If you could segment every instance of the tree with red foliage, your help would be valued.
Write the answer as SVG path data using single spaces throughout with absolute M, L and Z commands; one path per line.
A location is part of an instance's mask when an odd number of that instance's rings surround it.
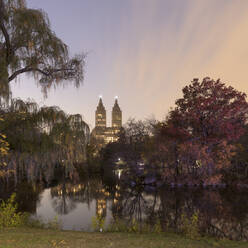
M 177 140 L 177 162 L 175 168 L 176 174 L 186 175 L 190 175 L 197 179 L 201 178 L 201 182 L 216 182 L 221 180 L 221 171 L 228 166 L 230 158 L 233 154 L 233 148 L 232 143 L 238 139 L 243 134 L 245 122 L 247 118 L 248 106 L 246 99 L 246 95 L 223 83 L 219 80 L 215 81 L 209 78 L 204 78 L 200 83 L 198 79 L 194 79 L 190 85 L 183 88 L 183 98 L 177 100 L 175 109 L 170 112 L 165 126 L 161 130 L 161 135 L 165 135 L 169 141 L 175 144 L 175 140 Z
M 195 78 L 190 85 L 183 88 L 183 98 L 176 100 L 176 108 L 171 113 L 172 118 L 178 117 L 184 130 L 188 130 L 192 137 L 198 138 L 200 142 L 206 144 L 212 143 L 216 144 L 223 140 L 230 141 L 236 140 L 244 133 L 244 126 L 248 109 L 248 105 L 246 101 L 246 94 L 239 92 L 230 86 L 228 87 L 218 79 L 217 81 L 212 80 L 209 78 L 204 78 L 202 82 Z

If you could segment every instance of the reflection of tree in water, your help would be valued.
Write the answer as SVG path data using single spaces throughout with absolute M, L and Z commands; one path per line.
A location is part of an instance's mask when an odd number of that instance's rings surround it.
M 169 230 L 180 231 L 182 227 L 182 215 L 187 216 L 189 219 L 195 212 L 199 213 L 199 226 L 201 232 L 234 239 L 244 239 L 248 240 L 248 202 L 247 191 L 240 191 L 236 190 L 232 192 L 227 190 L 193 189 L 171 189 L 164 187 L 158 189 L 138 184 L 135 185 L 120 183 L 110 187 L 103 184 L 101 180 L 97 178 L 92 178 L 83 181 L 79 184 L 65 183 L 51 189 L 51 193 L 53 200 L 53 206 L 56 212 L 60 214 L 67 214 L 76 207 L 77 202 L 86 203 L 90 209 L 92 201 L 96 201 L 96 214 L 100 219 L 106 216 L 108 206 L 111 206 L 112 215 L 114 219 L 121 219 L 129 224 L 134 218 L 141 229 L 144 224 L 149 223 L 151 226 L 160 223 L 163 230 Z
M 182 213 L 183 214 L 189 217 L 193 214 L 197 212 L 199 213 L 199 227 L 202 232 L 221 237 L 236 239 L 244 239 L 248 240 L 248 210 L 247 206 L 248 202 L 247 196 L 247 192 L 242 193 L 237 191 L 233 192 L 228 192 L 225 190 L 221 191 L 221 190 L 169 190 L 162 189 L 159 194 L 160 194 L 161 204 L 159 213 L 162 223 L 167 223 L 167 226 L 176 230 L 180 229 Z M 227 202 L 226 196 L 230 197 L 237 203 L 231 202 Z M 246 208 L 241 207 L 242 203 Z
M 199 223 L 199 230 L 204 233 L 208 233 L 212 235 L 234 239 L 239 239 L 248 240 L 248 202 L 247 191 L 244 192 L 236 190 L 232 192 L 225 190 L 221 190 L 185 189 L 175 189 L 161 188 L 152 192 L 144 187 L 127 187 L 124 185 L 118 191 L 119 197 L 117 200 L 113 199 L 112 212 L 114 218 L 121 218 L 129 221 L 134 218 L 140 223 L 140 227 L 145 223 L 153 224 L 160 222 L 162 229 L 165 230 L 169 228 L 175 231 L 180 231 L 182 227 L 183 221 L 182 217 L 183 215 L 190 219 L 194 213 L 198 213 Z
M 6 185 L 1 185 L 0 190 L 0 199 L 7 200 L 14 191 L 16 194 L 16 198 L 15 200 L 17 204 L 18 210 L 18 211 L 32 213 L 33 215 L 36 211 L 37 205 L 39 204 L 40 200 L 40 193 L 42 192 L 43 188 L 41 184 L 36 184 L 31 182 L 24 181 L 20 182 L 15 186 L 14 184 Z
M 66 188 L 66 184 L 64 183 L 59 186 L 57 186 L 55 190 L 54 187 L 51 191 L 52 199 L 53 197 L 52 204 L 52 205 L 54 209 L 58 214 L 63 215 L 67 214 L 73 210 L 74 208 L 75 210 L 76 205 L 75 203 L 68 193 L 68 191 Z
M 131 190 L 124 201 L 123 207 L 124 205 L 123 212 L 123 216 L 129 216 L 130 220 L 131 220 L 134 218 L 140 222 L 141 224 L 142 218 L 142 213 L 145 208 L 146 210 L 146 201 L 142 194 L 142 192 L 140 191 Z
M 39 184 L 37 184 L 29 182 L 23 182 L 18 185 L 17 184 L 16 196 L 16 200 L 18 204 L 18 209 L 21 211 L 32 213 L 35 213 L 36 211 L 37 205 L 39 205 L 40 199 L 40 194 L 42 190 L 42 186 Z
M 89 208 L 93 200 L 96 200 L 96 214 L 102 215 L 106 216 L 107 198 L 110 196 L 109 192 L 104 189 L 102 182 L 98 179 L 89 179 L 79 184 L 67 183 L 63 183 L 51 189 L 52 203 L 53 207 L 57 213 L 62 214 L 67 214 L 73 210 L 78 202 L 87 203 Z
M 190 217 L 196 210 L 194 203 L 194 200 L 191 195 L 186 195 L 186 191 L 178 190 L 168 190 L 161 188 L 158 193 L 160 200 L 160 204 L 159 209 L 157 213 L 157 216 L 161 219 L 161 223 L 163 223 L 163 228 L 169 228 L 177 231 L 180 227 L 181 221 L 181 217 L 184 213 L 188 217 Z
M 204 197 L 210 200 L 211 209 L 215 208 L 215 211 L 208 211 L 208 209 L 203 209 L 205 220 L 205 232 L 213 233 L 217 236 L 235 239 L 244 240 L 248 240 L 248 199 L 246 191 L 241 191 L 237 190 L 233 191 L 229 190 L 224 190 L 222 191 L 212 191 L 204 193 Z M 207 219 L 207 213 L 211 217 Z
M 144 187 L 140 185 L 136 185 L 133 187 L 128 187 L 125 185 L 117 185 L 115 192 L 113 194 L 112 214 L 115 219 L 125 219 L 127 222 L 127 224 L 132 222 L 135 219 L 139 224 L 139 228 L 142 228 L 142 224 L 146 221 L 150 212 L 155 212 L 151 210 L 153 209 L 155 210 L 157 203 L 157 199 L 156 194 L 147 192 L 144 191 Z

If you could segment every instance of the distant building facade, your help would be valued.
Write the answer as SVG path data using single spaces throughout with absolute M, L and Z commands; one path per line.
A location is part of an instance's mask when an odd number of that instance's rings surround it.
M 122 125 L 122 112 L 119 106 L 117 98 L 115 100 L 114 107 L 113 105 L 112 112 L 112 125 L 111 127 L 107 127 L 106 122 L 106 110 L 103 104 L 102 99 L 100 97 L 99 102 L 97 108 L 95 112 L 95 127 L 92 132 L 92 137 L 94 137 L 98 143 L 102 145 L 106 144 L 110 142 L 114 142 L 118 140 L 118 135 L 121 129 Z

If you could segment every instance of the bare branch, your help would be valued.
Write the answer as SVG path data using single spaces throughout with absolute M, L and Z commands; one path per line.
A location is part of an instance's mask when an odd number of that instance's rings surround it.
M 49 76 L 49 74 L 44 71 L 41 71 L 43 70 L 37 68 L 33 68 L 28 66 L 28 67 L 23 68 L 14 72 L 8 79 L 9 82 L 16 78 L 18 75 L 26 72 L 31 72 L 31 71 L 35 72 L 35 71 L 39 72 L 44 75 L 47 76 Z
M 48 77 L 48 76 L 52 76 L 53 73 L 65 71 L 75 71 L 71 68 L 56 69 L 52 69 L 48 72 L 45 71 L 38 68 L 35 68 L 28 66 L 27 67 L 20 69 L 14 72 L 8 79 L 9 82 L 16 78 L 18 75 L 26 72 L 38 72 Z

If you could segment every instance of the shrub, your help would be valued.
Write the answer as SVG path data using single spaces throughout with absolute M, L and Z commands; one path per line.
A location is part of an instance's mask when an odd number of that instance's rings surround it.
M 92 219 L 92 227 L 94 231 L 100 231 L 100 232 L 104 231 L 105 222 L 105 218 L 104 218 L 97 216 L 93 216 Z
M 138 223 L 135 218 L 132 218 L 131 224 L 130 222 L 128 229 L 128 232 L 138 232 L 139 231 L 139 227 Z
M 162 228 L 161 224 L 159 220 L 157 220 L 153 227 L 153 232 L 156 233 L 161 233 L 163 231 Z
M 16 227 L 24 224 L 26 220 L 27 216 L 28 215 L 18 212 L 17 211 L 17 204 L 15 201 L 16 194 L 14 192 L 7 201 L 2 201 L 0 205 L 0 228 L 11 227 Z
M 45 225 L 44 226 L 49 229 L 58 230 L 60 230 L 62 226 L 62 224 L 60 220 L 59 222 L 58 216 L 56 216 Z
M 181 228 L 183 233 L 189 238 L 194 239 L 198 239 L 200 236 L 198 224 L 199 222 L 199 212 L 197 211 L 195 212 L 194 212 L 190 218 L 186 215 L 184 214 L 181 215 Z
M 113 220 L 107 227 L 107 231 L 110 232 L 127 232 L 127 225 L 125 221 L 117 218 Z
M 30 217 L 28 218 L 27 219 L 27 220 L 25 224 L 27 227 L 36 228 L 42 228 L 42 229 L 47 227 L 41 219 L 34 217 Z

